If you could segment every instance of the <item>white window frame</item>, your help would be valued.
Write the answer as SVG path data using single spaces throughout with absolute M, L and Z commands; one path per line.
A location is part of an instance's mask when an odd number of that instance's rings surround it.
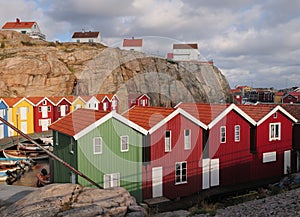
M 59 140 L 58 131 L 56 131 L 55 134 L 55 141 L 56 139 L 55 144 L 58 145 L 59 145 L 58 140 Z
M 276 111 L 273 116 L 275 120 L 276 119 L 277 119 L 278 116 Z
M 129 150 L 129 136 L 127 135 L 122 135 L 124 136 L 120 136 L 120 148 L 121 152 L 128 152 Z M 126 138 L 126 142 L 127 144 L 123 144 L 123 140 L 124 139 Z M 125 145 L 125 149 L 124 150 L 124 146 L 122 145 Z
M 226 126 L 221 126 L 220 129 L 220 143 L 226 143 Z M 224 142 L 223 140 L 224 137 Z
M 171 130 L 166 130 L 165 133 L 165 152 L 171 152 L 172 148 L 172 144 L 171 140 L 172 142 L 172 137 Z M 169 137 L 166 136 L 167 132 L 169 132 Z
M 183 184 L 187 183 L 187 162 L 185 161 L 181 162 L 176 162 L 175 165 L 175 185 Z M 183 164 L 185 164 L 185 170 L 184 172 Z M 185 176 L 185 180 L 183 179 Z M 179 181 L 178 179 L 179 177 Z
M 236 142 L 240 142 L 240 125 L 235 125 L 234 128 L 234 141 Z
M 184 132 L 184 150 L 190 150 L 191 148 L 191 130 L 189 129 L 185 129 Z M 186 132 L 190 132 L 189 133 L 187 137 Z
M 103 102 L 103 110 L 106 111 L 108 110 L 108 103 L 107 102 Z
M 275 123 L 270 123 L 269 126 L 269 141 L 276 140 L 280 140 L 281 138 L 281 123 L 279 122 Z M 276 127 L 278 130 L 277 135 L 276 132 Z
M 102 154 L 103 148 L 102 141 L 102 137 L 94 137 L 93 140 L 93 151 L 94 155 L 98 154 Z M 98 144 L 97 142 L 98 140 Z M 97 150 L 98 149 L 100 150 Z
M 70 141 L 71 139 L 69 146 L 71 155 L 72 154 L 74 154 L 74 150 L 75 146 L 74 141 L 71 137 Z
M 104 174 L 103 179 L 103 188 L 106 189 L 117 187 L 120 187 L 120 173 L 114 173 L 110 174 Z

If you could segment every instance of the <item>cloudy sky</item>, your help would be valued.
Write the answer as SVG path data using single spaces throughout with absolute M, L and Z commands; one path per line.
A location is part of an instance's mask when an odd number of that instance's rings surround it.
M 293 86 L 300 86 L 300 1 L 296 0 L 204 0 L 62 0 L 0 0 L 0 21 L 1 25 L 8 21 L 14 21 L 19 18 L 23 21 L 37 21 L 42 31 L 46 36 L 48 41 L 71 41 L 73 32 L 82 30 L 101 31 L 104 42 L 108 45 L 114 47 L 120 46 L 122 39 L 132 37 L 145 37 L 145 50 L 160 55 L 172 50 L 172 43 L 185 42 L 198 42 L 201 57 L 208 60 L 213 59 L 215 64 L 227 78 L 231 86 L 240 85 L 251 85 L 255 87 L 274 87 L 278 89 Z

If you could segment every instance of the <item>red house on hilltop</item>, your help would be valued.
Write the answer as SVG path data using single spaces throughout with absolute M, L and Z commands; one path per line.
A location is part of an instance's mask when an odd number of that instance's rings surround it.
M 282 97 L 282 103 L 300 103 L 300 92 L 290 92 L 288 93 Z
M 143 198 L 146 199 L 164 196 L 171 199 L 189 195 L 202 190 L 202 169 L 201 165 L 202 159 L 202 141 L 203 129 L 205 130 L 207 126 L 181 109 L 166 108 L 158 107 L 133 107 L 122 116 L 139 125 L 150 132 L 145 138 L 143 157 Z
M 239 108 L 240 108 L 257 122 L 256 126 L 252 132 L 251 150 L 254 154 L 253 162 L 251 165 L 251 174 L 252 180 L 257 179 L 263 179 L 279 177 L 288 173 L 288 170 L 291 166 L 292 137 L 293 124 L 297 121 L 293 116 L 280 106 L 277 106 L 273 104 L 260 104 L 256 105 L 240 105 Z
M 34 131 L 37 133 L 45 131 L 48 131 L 48 126 L 52 124 L 54 120 L 54 103 L 46 97 L 27 97 L 28 100 L 33 103 L 34 117 Z
M 182 103 L 176 106 L 183 109 L 208 126 L 208 129 L 204 136 L 205 146 L 203 150 L 203 189 L 205 189 L 216 186 L 227 186 L 247 182 L 250 178 L 250 167 L 253 157 L 250 151 L 250 129 L 255 125 L 255 121 L 235 105 L 222 104 Z

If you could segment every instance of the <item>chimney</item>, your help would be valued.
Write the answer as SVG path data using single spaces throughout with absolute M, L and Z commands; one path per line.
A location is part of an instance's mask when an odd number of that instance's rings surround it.
M 19 23 L 20 23 L 20 19 L 18 18 L 16 18 L 16 22 Z

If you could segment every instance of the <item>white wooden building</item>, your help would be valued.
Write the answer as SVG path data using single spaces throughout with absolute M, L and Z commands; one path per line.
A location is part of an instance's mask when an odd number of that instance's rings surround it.
M 124 39 L 123 42 L 123 49 L 128 50 L 132 50 L 142 52 L 143 48 L 143 39 L 136 39 L 133 37 L 130 39 Z
M 29 21 L 21 22 L 17 17 L 16 22 L 8 22 L 3 25 L 2 29 L 5 30 L 13 30 L 19 32 L 23 34 L 26 34 L 33 38 L 38 39 L 45 40 L 46 38 L 44 34 L 42 34 L 38 25 L 37 22 L 33 21 L 27 22 Z
M 93 31 L 84 32 L 86 31 L 83 31 L 79 32 L 74 32 L 73 36 L 72 37 L 72 42 L 83 43 L 87 42 L 88 43 L 101 43 L 102 39 L 100 32 L 96 31 L 92 32 Z
M 198 43 L 191 43 L 189 44 L 173 44 L 173 60 L 176 61 L 198 61 L 199 59 Z

